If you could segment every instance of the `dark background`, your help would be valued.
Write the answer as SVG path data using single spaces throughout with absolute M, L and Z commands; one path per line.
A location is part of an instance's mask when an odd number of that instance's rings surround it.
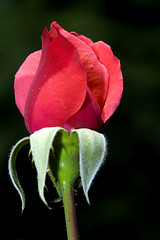
M 25 127 L 23 119 L 15 104 L 13 87 L 14 75 L 25 58 L 32 52 L 41 49 L 41 35 L 44 28 L 49 28 L 51 22 L 55 20 L 66 30 L 81 33 L 89 37 L 94 41 L 102 40 L 111 45 L 113 52 L 121 61 L 124 80 L 124 91 L 121 103 L 113 116 L 109 119 L 101 130 L 107 137 L 109 144 L 109 154 L 106 162 L 96 177 L 89 193 L 91 206 L 87 205 L 81 188 L 76 197 L 77 211 L 80 239 L 84 240 L 93 239 L 103 239 L 112 240 L 120 238 L 134 240 L 160 240 L 160 199 L 159 195 L 160 149 L 160 40 L 160 23 L 159 25 L 160 0 L 131 0 L 124 2 L 98 0 L 90 1 L 83 0 L 79 1 L 67 0 L 58 1 L 48 0 L 0 0 L 0 117 L 0 185 L 1 235 L 3 239 L 16 240 L 47 239 L 66 239 L 65 225 L 63 213 L 62 203 L 55 204 L 53 210 L 48 210 L 38 196 L 37 187 L 36 173 L 27 157 L 27 148 L 19 154 L 17 165 L 19 177 L 26 194 L 26 208 L 21 216 L 21 204 L 20 199 L 8 176 L 7 163 L 11 147 L 20 139 L 29 135 Z M 47 193 L 50 198 L 56 198 L 56 194 L 53 190 L 53 194 Z

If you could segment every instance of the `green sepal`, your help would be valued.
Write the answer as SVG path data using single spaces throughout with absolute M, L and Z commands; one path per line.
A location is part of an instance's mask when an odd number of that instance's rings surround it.
M 62 196 L 61 187 L 59 183 L 56 179 L 53 174 L 52 168 L 49 162 L 48 171 L 49 172 L 47 172 L 53 184 L 56 188 L 57 192 L 59 196 L 59 198 L 54 200 L 54 202 L 59 202 L 62 198 Z
M 44 196 L 44 191 L 46 176 L 48 172 L 50 177 L 51 177 L 52 181 L 55 185 L 56 187 L 56 181 L 49 166 L 49 158 L 50 152 L 52 148 L 52 144 L 55 137 L 58 131 L 59 131 L 63 128 L 59 127 L 55 127 L 51 128 L 44 128 L 40 130 L 35 132 L 31 135 L 30 136 L 30 142 L 33 160 L 34 161 L 37 172 L 38 184 L 38 188 L 39 194 L 43 202 L 48 206 Z M 61 196 L 60 190 L 58 187 L 58 192 Z
M 100 168 L 107 154 L 107 142 L 104 136 L 104 135 L 92 130 L 83 128 L 85 129 L 81 129 L 73 130 L 74 133 L 75 131 L 78 135 L 79 141 L 79 159 L 80 175 L 83 189 L 87 202 L 90 203 L 89 201 L 88 192 L 92 182 L 96 174 Z
M 17 142 L 15 146 L 12 149 L 10 154 L 8 166 L 9 172 L 10 177 L 14 186 L 18 192 L 20 196 L 22 204 L 22 211 L 24 210 L 25 204 L 25 195 L 20 183 L 18 177 L 16 170 L 16 161 L 18 153 L 21 149 L 24 146 L 29 143 L 29 137 L 26 137 Z
M 50 128 L 44 128 L 40 130 L 33 133 L 30 137 L 30 142 L 33 160 L 37 171 L 38 184 L 38 188 L 39 194 L 43 202 L 48 206 L 44 196 L 44 191 L 46 176 L 48 174 L 57 190 L 60 200 L 62 197 L 62 193 L 61 189 L 64 182 L 74 185 L 76 180 L 79 176 L 79 143 L 78 136 L 76 132 L 69 134 L 66 129 L 58 127 L 54 127 Z
M 24 138 L 17 143 L 12 149 L 9 160 L 9 172 L 11 179 L 21 198 L 22 204 L 22 212 L 25 205 L 25 196 L 22 188 L 19 182 L 15 167 L 16 163 L 16 158 L 19 151 L 23 146 L 29 143 L 31 148 L 29 155 L 32 153 L 32 163 L 34 162 L 37 172 L 38 184 L 38 188 L 39 194 L 43 202 L 48 206 L 44 196 L 44 191 L 47 172 L 57 190 L 60 200 L 62 197 L 62 186 L 65 182 L 74 186 L 75 182 L 79 176 L 81 181 L 83 190 L 86 198 L 89 204 L 88 191 L 95 176 L 103 162 L 106 156 L 107 150 L 107 142 L 104 135 L 92 130 L 88 129 L 82 129 L 72 130 L 70 135 L 66 129 L 59 127 L 51 127 L 49 128 L 44 128 L 40 130 L 35 132 L 29 137 Z

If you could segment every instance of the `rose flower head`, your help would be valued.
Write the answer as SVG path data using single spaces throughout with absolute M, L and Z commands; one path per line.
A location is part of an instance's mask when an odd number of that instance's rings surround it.
M 42 35 L 42 50 L 31 53 L 22 64 L 15 76 L 14 88 L 15 90 L 15 99 L 17 106 L 24 118 L 27 129 L 31 133 L 46 127 L 53 127 L 60 126 L 65 128 L 70 131 L 71 129 L 86 128 L 97 130 L 110 118 L 119 104 L 123 89 L 123 79 L 119 60 L 114 55 L 109 45 L 101 41 L 93 43 L 91 39 L 73 32 L 68 32 L 55 22 L 52 22 L 50 32 L 45 28 Z

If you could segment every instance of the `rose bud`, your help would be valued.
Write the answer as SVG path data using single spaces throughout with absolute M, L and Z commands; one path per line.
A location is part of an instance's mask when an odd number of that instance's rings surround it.
M 31 133 L 45 127 L 50 127 L 61 126 L 68 130 L 82 128 L 87 128 L 95 130 L 99 130 L 100 128 L 113 113 L 119 104 L 123 89 L 123 81 L 120 62 L 113 54 L 110 46 L 102 41 L 94 42 L 85 36 L 72 32 L 68 32 L 61 27 L 56 22 L 52 22 L 50 31 L 44 29 L 42 36 L 42 50 L 36 51 L 29 55 L 19 69 L 15 76 L 15 80 L 14 84 L 16 104 L 24 118 L 27 129 Z

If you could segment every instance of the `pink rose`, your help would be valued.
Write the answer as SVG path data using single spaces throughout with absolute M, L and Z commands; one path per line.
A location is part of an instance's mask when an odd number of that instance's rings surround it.
M 113 113 L 119 104 L 123 89 L 123 80 L 120 66 L 120 62 L 113 54 L 109 45 L 101 41 L 94 43 L 88 38 L 73 32 L 69 33 L 61 27 L 56 22 L 52 22 L 50 31 L 45 29 L 42 36 L 42 50 L 37 51 L 29 55 L 19 69 L 15 76 L 14 86 L 16 103 L 25 120 L 26 127 L 30 133 L 45 127 L 51 127 L 60 126 L 70 130 L 73 128 L 89 128 L 95 130 L 99 129 Z

